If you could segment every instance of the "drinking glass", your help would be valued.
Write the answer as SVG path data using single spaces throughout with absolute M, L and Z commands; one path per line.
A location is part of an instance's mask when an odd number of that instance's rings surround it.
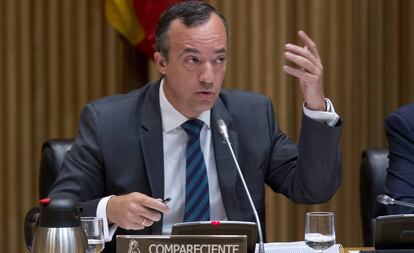
M 335 236 L 334 213 L 332 212 L 307 212 L 305 219 L 305 241 L 306 245 L 313 249 L 317 252 L 322 252 L 335 244 Z
M 81 225 L 85 233 L 88 242 L 88 246 L 86 252 L 87 253 L 97 253 L 101 252 L 104 248 L 105 241 L 104 240 L 103 226 L 103 222 L 102 218 L 92 217 L 81 217 Z

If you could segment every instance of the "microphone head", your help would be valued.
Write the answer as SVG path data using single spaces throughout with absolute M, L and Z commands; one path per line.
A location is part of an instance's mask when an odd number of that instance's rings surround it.
M 387 195 L 383 194 L 377 196 L 377 202 L 385 205 L 394 204 L 394 202 L 395 200 Z
M 225 139 L 228 139 L 229 138 L 226 124 L 225 124 L 224 120 L 220 119 L 218 120 L 217 121 L 217 125 L 219 129 L 221 134 L 222 134 Z

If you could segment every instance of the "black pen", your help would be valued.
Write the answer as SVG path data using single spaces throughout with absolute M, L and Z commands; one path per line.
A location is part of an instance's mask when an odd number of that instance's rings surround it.
M 166 204 L 172 200 L 170 199 L 172 198 L 168 197 L 163 200 L 162 201 L 163 204 Z

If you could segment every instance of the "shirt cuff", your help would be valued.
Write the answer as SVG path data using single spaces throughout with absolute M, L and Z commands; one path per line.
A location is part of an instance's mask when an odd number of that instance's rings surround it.
M 335 111 L 333 105 L 329 99 L 325 98 L 327 111 L 316 111 L 308 109 L 305 105 L 305 103 L 303 103 L 303 111 L 306 116 L 312 119 L 328 125 L 331 127 L 334 127 L 338 121 L 339 120 L 339 116 L 338 115 Z
M 112 240 L 113 234 L 114 236 L 116 229 L 119 227 L 115 224 L 113 224 L 109 226 L 107 217 L 106 210 L 107 204 L 109 200 L 114 195 L 110 195 L 112 196 L 105 197 L 100 200 L 97 207 L 97 211 L 96 214 L 98 218 L 102 218 L 103 219 L 103 223 L 104 237 L 106 242 L 108 242 Z

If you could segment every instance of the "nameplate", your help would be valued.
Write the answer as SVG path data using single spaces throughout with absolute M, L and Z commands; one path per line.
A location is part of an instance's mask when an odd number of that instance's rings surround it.
M 119 253 L 247 253 L 247 237 L 244 235 L 171 235 L 167 236 L 153 235 L 118 235 L 116 239 L 117 241 L 116 252 Z

